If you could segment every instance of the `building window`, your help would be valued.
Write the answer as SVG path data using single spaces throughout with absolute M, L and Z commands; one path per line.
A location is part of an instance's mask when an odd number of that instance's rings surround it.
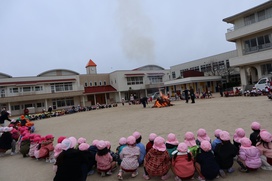
M 37 108 L 44 107 L 44 103 L 36 103 L 37 107 Z
M 43 91 L 43 86 L 35 86 L 35 91 Z
M 10 93 L 18 93 L 19 92 L 18 88 L 10 88 Z
M 244 43 L 244 48 L 245 46 L 244 53 L 249 53 L 261 50 L 268 48 L 271 48 L 272 47 L 271 42 L 271 35 L 264 35 L 262 36 L 261 36 L 247 40 Z
M 153 77 L 149 77 L 150 84 L 151 83 L 159 83 L 163 82 L 162 77 L 160 76 L 151 76 Z
M 172 78 L 175 79 L 176 77 L 176 76 L 175 72 L 172 72 Z
M 244 22 L 245 26 L 255 23 L 255 16 L 256 15 L 252 14 L 248 16 L 247 15 L 244 19 Z
M 89 86 L 88 85 L 86 81 L 85 83 L 85 87 Z
M 230 66 L 229 60 L 226 60 L 226 67 L 229 68 Z
M 21 90 L 21 92 L 31 92 L 31 87 L 24 87 L 20 88 Z
M 90 81 L 90 86 L 92 86 L 92 81 Z
M 143 77 L 127 77 L 127 85 L 134 85 L 143 84 Z
M 20 105 L 12 105 L 11 108 L 12 111 L 19 110 L 20 110 Z
M 94 86 L 97 86 L 97 82 L 94 82 Z
M 57 92 L 64 91 L 69 91 L 73 90 L 72 83 L 70 82 L 66 82 L 68 83 L 59 83 L 51 84 L 51 90 L 53 90 Z
M 104 81 L 104 85 L 106 85 L 106 81 Z
M 257 14 L 258 18 L 258 22 L 259 21 L 265 20 L 265 10 L 261 10 L 263 11 L 259 11 Z
M 101 82 L 100 80 L 99 85 L 102 86 L 102 81 Z
M 57 107 L 61 107 L 72 106 L 74 105 L 74 101 L 73 98 L 63 98 L 61 99 L 53 99 L 53 102 L 56 102 L 57 106 Z

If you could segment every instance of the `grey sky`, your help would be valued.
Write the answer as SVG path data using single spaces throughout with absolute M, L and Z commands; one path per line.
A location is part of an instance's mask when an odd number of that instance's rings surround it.
M 98 73 L 107 73 L 117 70 L 129 70 L 149 64 L 156 64 L 167 69 L 174 65 L 221 53 L 235 49 L 235 44 L 226 41 L 225 34 L 230 25 L 221 20 L 267 1 L 267 0 L 193 0 L 188 1 L 182 0 L 59 0 L 26 0 L 22 1 L 10 0 L 0 0 L 0 72 L 16 77 L 27 76 L 35 76 L 45 71 L 59 68 L 72 70 L 85 75 L 85 66 L 90 58 L 97 64 Z

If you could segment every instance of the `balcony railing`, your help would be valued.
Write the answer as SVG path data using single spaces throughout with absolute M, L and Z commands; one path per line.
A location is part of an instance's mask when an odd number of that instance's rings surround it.
M 245 55 L 258 52 L 263 51 L 270 49 L 272 49 L 272 43 L 266 43 L 268 44 L 258 45 L 260 46 L 251 47 L 244 49 L 243 50 L 243 54 Z

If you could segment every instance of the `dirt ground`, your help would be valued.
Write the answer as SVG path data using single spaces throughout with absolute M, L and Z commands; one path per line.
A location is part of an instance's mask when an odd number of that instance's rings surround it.
M 122 106 L 121 104 L 114 108 L 109 108 L 84 112 L 68 115 L 47 119 L 35 121 L 36 133 L 43 135 L 49 134 L 53 134 L 56 139 L 60 136 L 66 136 L 85 137 L 90 144 L 94 139 L 107 140 L 111 142 L 113 151 L 117 147 L 119 138 L 129 136 L 135 131 L 139 131 L 142 135 L 142 141 L 145 145 L 148 140 L 148 135 L 152 132 L 165 138 L 171 132 L 175 134 L 181 143 L 184 139 L 184 135 L 186 131 L 191 131 L 195 133 L 200 128 L 205 128 L 209 136 L 214 140 L 213 131 L 218 128 L 228 131 L 232 137 L 236 128 L 241 127 L 245 129 L 247 137 L 251 132 L 250 125 L 253 121 L 257 121 L 261 123 L 262 127 L 272 133 L 272 122 L 271 124 L 272 111 L 271 107 L 272 103 L 266 96 L 252 97 L 221 97 L 217 94 L 214 94 L 214 98 L 210 99 L 197 99 L 195 104 L 190 103 L 186 104 L 185 101 L 172 101 L 174 106 L 163 108 L 151 108 L 154 102 L 148 105 L 145 109 L 140 105 L 128 105 Z M 53 180 L 55 174 L 52 169 L 52 164 L 30 158 L 24 158 L 19 153 L 11 157 L 8 151 L 6 156 L 0 158 L 0 181 L 48 181 Z M 238 165 L 236 162 L 233 167 L 237 170 L 233 174 L 228 174 L 224 181 L 236 180 L 259 181 L 269 180 L 272 172 L 260 170 L 250 173 L 242 173 L 238 171 Z M 97 173 L 88 177 L 87 181 L 97 181 L 102 180 L 106 181 L 117 180 L 117 170 L 110 176 L 101 178 Z M 139 167 L 139 175 L 135 178 L 131 178 L 129 174 L 124 174 L 124 180 L 129 180 L 138 181 L 142 180 L 143 168 Z M 167 180 L 175 180 L 171 171 L 171 178 Z M 150 180 L 161 180 L 154 177 Z M 218 180 L 224 180 L 219 178 Z

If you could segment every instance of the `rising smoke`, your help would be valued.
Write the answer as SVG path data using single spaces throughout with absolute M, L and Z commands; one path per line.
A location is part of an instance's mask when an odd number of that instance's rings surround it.
M 150 64 L 154 63 L 155 58 L 154 51 L 154 42 L 151 34 L 152 28 L 151 22 L 148 16 L 144 14 L 141 4 L 138 0 L 118 0 L 118 7 L 116 15 L 117 17 L 117 24 L 120 29 L 121 33 L 121 45 L 126 57 L 130 60 L 139 62 L 150 63 Z

